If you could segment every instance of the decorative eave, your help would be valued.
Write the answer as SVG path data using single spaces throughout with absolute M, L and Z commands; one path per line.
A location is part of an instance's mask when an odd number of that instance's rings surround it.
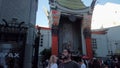
M 92 8 L 90 9 L 94 9 L 95 4 L 97 0 L 93 0 L 90 7 Z
M 81 14 L 91 13 L 91 8 L 89 7 L 87 7 L 79 9 L 74 10 L 72 9 L 67 8 L 62 6 L 57 3 L 56 4 L 56 10 L 60 11 L 62 13 L 75 14 L 73 15 L 78 14 L 78 15 Z
M 74 14 L 86 14 L 87 13 L 92 14 L 95 4 L 97 0 L 93 0 L 90 6 L 88 7 L 85 6 L 81 0 L 68 0 L 70 1 L 66 0 L 49 0 L 51 10 L 52 9 L 57 10 L 61 12 L 61 13 L 64 12 L 62 13 L 66 12 Z
M 109 29 L 105 28 L 107 29 L 103 28 L 105 29 L 98 29 L 92 30 L 92 34 L 106 34 Z
M 48 27 L 44 27 L 36 25 L 35 28 L 38 30 L 50 30 L 52 29 Z
M 79 10 L 85 8 L 86 8 L 86 7 L 81 0 L 56 0 L 55 2 L 61 6 L 72 10 Z
M 90 13 L 91 9 L 88 7 L 78 10 L 74 10 L 63 7 L 58 4 L 56 4 L 57 8 L 57 10 L 61 12 L 62 13 L 75 14 L 73 15 L 78 14 L 83 14 Z

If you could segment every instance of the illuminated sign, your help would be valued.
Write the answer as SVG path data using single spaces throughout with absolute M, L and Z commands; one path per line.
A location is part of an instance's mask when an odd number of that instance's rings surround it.
M 13 58 L 19 58 L 19 53 L 0 53 L 0 57 L 6 57 L 7 56 Z
M 21 64 L 23 63 L 23 59 L 24 55 L 23 57 L 24 51 L 25 50 L 21 49 L 21 47 L 16 44 L 18 43 L 9 43 L 3 42 L 5 43 L 0 43 L 0 66 L 2 66 L 4 68 L 20 68 L 18 67 L 22 68 L 22 65 Z M 11 63 L 13 64 L 10 64 Z

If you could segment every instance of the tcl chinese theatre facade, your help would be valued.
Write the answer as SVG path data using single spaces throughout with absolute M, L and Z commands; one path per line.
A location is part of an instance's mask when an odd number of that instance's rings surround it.
M 66 0 L 49 0 L 51 10 L 50 11 L 50 15 L 49 20 L 50 20 L 49 24 L 52 29 L 52 54 L 57 55 L 61 53 L 64 48 L 67 48 L 71 50 L 72 51 L 72 55 L 86 55 L 90 57 L 91 59 L 93 56 L 91 42 L 91 24 L 92 12 L 95 2 L 95 0 L 92 3 L 90 7 L 86 7 L 82 2 L 81 0 L 68 0 L 70 1 Z

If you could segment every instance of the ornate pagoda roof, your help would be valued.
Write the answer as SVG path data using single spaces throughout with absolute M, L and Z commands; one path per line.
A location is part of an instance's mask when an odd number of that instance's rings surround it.
M 56 1 L 60 6 L 73 10 L 78 10 L 86 8 L 86 7 L 81 0 L 58 0 Z

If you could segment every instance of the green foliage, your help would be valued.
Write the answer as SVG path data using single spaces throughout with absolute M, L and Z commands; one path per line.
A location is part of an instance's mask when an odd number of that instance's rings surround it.
M 51 48 L 47 49 L 44 49 L 40 54 L 42 55 L 42 59 L 41 57 L 42 61 L 46 61 L 45 60 L 50 58 L 51 54 Z

